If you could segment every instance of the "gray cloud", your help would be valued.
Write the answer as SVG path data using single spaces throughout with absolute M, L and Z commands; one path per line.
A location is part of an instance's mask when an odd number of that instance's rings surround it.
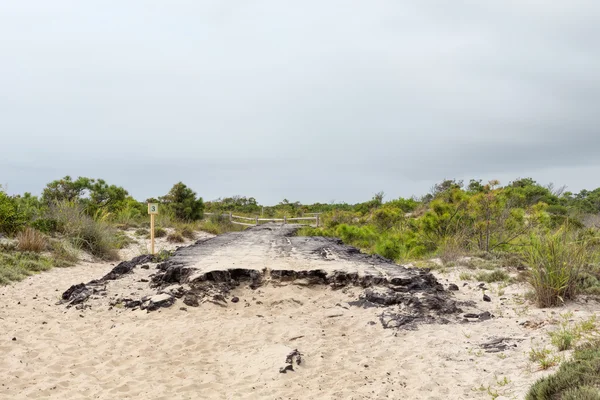
M 592 0 L 542 4 L 533 0 L 383 1 L 278 2 L 273 0 L 250 2 L 186 1 L 79 2 L 61 0 L 18 2 L 0 5 L 0 127 L 1 137 L 0 180 L 12 192 L 39 191 L 46 182 L 66 174 L 100 177 L 124 186 L 139 199 L 162 194 L 181 179 L 206 198 L 240 194 L 255 196 L 260 202 L 273 203 L 285 198 L 304 201 L 361 201 L 382 189 L 391 197 L 425 193 L 435 181 L 450 177 L 510 180 L 524 176 L 568 186 L 573 190 L 598 187 L 600 139 L 598 109 L 600 102 L 600 4 Z

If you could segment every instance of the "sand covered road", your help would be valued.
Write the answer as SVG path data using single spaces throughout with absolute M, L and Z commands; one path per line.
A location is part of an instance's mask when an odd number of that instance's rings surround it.
M 269 272 L 322 269 L 328 258 L 360 273 L 373 270 L 382 275 L 389 268 L 362 256 L 344 261 L 349 249 L 325 243 L 330 252 L 312 252 L 294 243 L 305 239 L 281 235 L 291 241 L 269 238 L 269 233 L 258 240 L 219 238 L 177 252 L 163 270 L 157 269 L 158 263 L 148 263 L 148 270 L 138 266 L 119 279 L 106 283 L 106 295 L 94 294 L 80 308 L 57 305 L 63 291 L 73 284 L 95 280 L 113 270 L 113 264 L 85 263 L 69 269 L 55 269 L 0 290 L 0 399 L 60 398 L 77 399 L 311 399 L 491 399 L 491 392 L 507 398 L 522 399 L 532 381 L 544 375 L 527 361 L 530 347 L 548 341 L 544 323 L 555 316 L 554 311 L 524 307 L 520 301 L 524 288 L 518 284 L 507 287 L 503 302 L 492 294 L 492 302 L 481 302 L 481 292 L 474 283 L 464 287 L 453 274 L 437 276 L 437 281 L 445 290 L 451 282 L 460 284 L 459 292 L 438 292 L 459 304 L 474 302 L 462 312 L 492 313 L 495 317 L 485 321 L 461 323 L 462 313 L 445 324 L 415 324 L 413 330 L 383 328 L 380 318 L 386 307 L 361 307 L 349 305 L 370 289 L 350 283 L 333 290 L 336 280 L 314 284 L 302 276 L 282 280 L 272 278 Z M 252 280 L 243 280 L 227 289 L 225 302 L 199 295 L 199 307 L 185 306 L 182 296 L 170 307 L 151 312 L 122 306 L 117 300 L 155 295 L 169 286 L 150 287 L 153 278 L 164 276 L 169 267 L 185 268 L 182 285 L 194 289 L 191 277 L 215 271 L 251 267 L 260 271 L 261 284 L 251 290 Z M 574 303 L 559 311 L 573 310 L 575 319 L 586 318 L 597 309 L 597 304 Z M 294 371 L 280 373 L 288 355 L 296 348 L 302 355 L 301 365 L 294 364 Z M 509 346 L 499 352 L 490 352 L 481 345 L 502 337 Z M 205 279 L 199 287 L 209 284 L 217 287 L 225 282 Z M 524 321 L 539 321 L 541 328 L 532 328 Z M 402 271 L 401 276 L 419 277 L 423 274 Z

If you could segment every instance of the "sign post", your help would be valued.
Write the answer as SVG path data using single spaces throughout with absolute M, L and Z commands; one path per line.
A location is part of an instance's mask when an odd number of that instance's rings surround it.
M 156 203 L 148 203 L 148 213 L 150 216 L 150 228 L 151 250 L 151 254 L 154 255 L 155 253 L 155 215 L 158 214 L 158 204 Z

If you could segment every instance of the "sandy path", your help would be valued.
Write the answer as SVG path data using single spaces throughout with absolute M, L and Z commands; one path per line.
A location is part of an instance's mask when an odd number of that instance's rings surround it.
M 309 287 L 290 284 L 283 287 L 268 285 L 254 291 L 247 288 L 235 289 L 240 302 L 223 307 L 207 303 L 198 308 L 179 309 L 183 303 L 155 312 L 103 307 L 83 311 L 55 305 L 62 291 L 70 285 L 100 277 L 113 267 L 109 264 L 84 263 L 77 267 L 53 270 L 0 289 L 0 399 L 66 399 L 311 399 L 491 399 L 487 387 L 505 398 L 521 399 L 532 382 L 545 374 L 529 364 L 528 354 L 533 342 L 547 343 L 548 325 L 533 330 L 519 324 L 527 320 L 544 322 L 558 314 L 552 310 L 539 310 L 521 305 L 519 299 L 525 288 L 514 284 L 505 289 L 503 306 L 494 294 L 491 304 L 478 302 L 480 310 L 493 312 L 497 318 L 479 323 L 420 326 L 417 331 L 383 330 L 378 320 L 379 309 L 348 307 L 346 302 L 356 298 L 356 289 L 332 290 L 323 286 Z M 500 353 L 486 353 L 478 345 L 498 336 L 514 339 L 518 346 Z M 458 283 L 461 289 L 456 295 L 460 299 L 478 299 L 481 294 L 474 284 L 464 288 L 453 273 L 438 278 Z M 574 310 L 574 319 L 585 318 L 598 310 L 598 303 L 570 304 L 559 312 Z M 292 372 L 279 373 L 287 354 L 296 348 L 303 353 L 303 363 Z M 506 376 L 508 384 L 498 384 Z

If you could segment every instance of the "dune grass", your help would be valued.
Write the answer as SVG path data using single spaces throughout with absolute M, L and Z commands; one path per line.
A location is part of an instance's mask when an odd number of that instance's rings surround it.
M 44 256 L 34 252 L 12 252 L 8 253 L 0 252 L 0 285 L 8 284 L 12 281 L 19 281 L 33 274 L 48 270 L 56 266 L 63 266 L 63 265 L 55 262 L 52 258 Z
M 596 400 L 600 399 L 600 340 L 596 340 L 585 344 L 576 349 L 571 360 L 561 364 L 558 371 L 552 375 L 538 380 L 531 388 L 527 395 L 526 400 L 552 400 L 556 399 L 567 400 Z

